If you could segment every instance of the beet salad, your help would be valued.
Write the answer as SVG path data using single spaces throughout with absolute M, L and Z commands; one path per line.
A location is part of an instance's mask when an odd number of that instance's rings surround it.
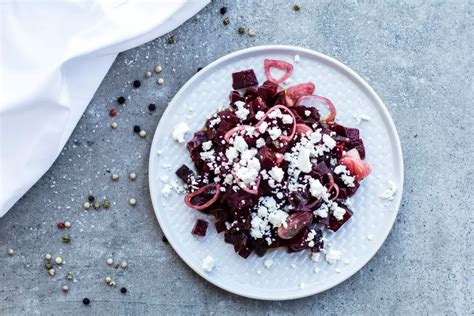
M 290 79 L 294 65 L 283 61 L 266 59 L 263 63 L 267 80 L 260 85 L 253 69 L 232 73 L 233 83 L 229 98 L 229 106 L 212 115 L 205 123 L 205 127 L 194 134 L 187 147 L 197 172 L 184 165 L 176 171 L 189 193 L 185 197 L 185 203 L 193 209 L 214 216 L 217 232 L 224 232 L 225 242 L 232 244 L 236 253 L 245 258 L 253 252 L 262 257 L 270 248 L 284 247 L 291 252 L 309 249 L 313 252 L 320 252 L 323 248 L 323 230 L 338 231 L 353 215 L 346 200 L 356 194 L 360 181 L 370 173 L 371 168 L 365 161 L 365 148 L 358 129 L 346 127 L 335 123 L 336 109 L 329 99 L 315 94 L 315 86 L 312 82 L 302 83 L 286 88 L 281 87 Z M 205 237 L 209 222 L 198 219 L 192 233 Z M 284 72 L 280 79 L 273 76 L 272 71 Z

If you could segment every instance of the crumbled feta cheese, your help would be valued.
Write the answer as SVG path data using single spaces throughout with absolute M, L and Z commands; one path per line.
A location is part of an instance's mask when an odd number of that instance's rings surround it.
M 294 57 L 294 59 L 295 63 L 299 63 L 300 61 L 300 55 L 296 54 Z
M 265 144 L 265 140 L 262 138 L 258 138 L 256 142 L 256 147 L 259 148 L 263 147 Z
M 319 262 L 320 260 L 320 253 L 314 252 L 316 253 L 312 253 L 311 256 L 311 260 L 314 262 Z
M 259 125 L 258 129 L 260 133 L 264 133 L 267 129 L 268 127 L 268 123 L 264 121 L 265 122 L 263 122 Z
M 288 216 L 288 214 L 280 209 L 277 203 L 273 197 L 260 197 L 258 207 L 255 213 L 252 214 L 251 227 L 250 235 L 255 239 L 263 238 L 266 234 L 268 236 L 273 226 L 277 228 L 284 224 L 285 226 L 285 221 Z
M 394 200 L 394 197 L 398 189 L 396 185 L 393 181 L 389 181 L 387 186 L 387 190 L 382 193 L 379 197 L 382 199 L 384 199 L 390 201 Z
M 315 267 L 313 271 L 313 272 L 317 274 L 318 273 L 320 272 L 320 268 L 319 267 Z
M 220 124 L 221 120 L 220 117 L 218 117 L 209 121 L 209 127 L 211 127 L 211 128 L 219 124 Z
M 336 141 L 328 135 L 326 134 L 324 134 L 322 138 L 325 145 L 331 150 L 336 146 Z
M 331 208 L 333 216 L 339 221 L 342 220 L 346 212 L 347 211 L 343 208 L 339 207 L 337 203 L 333 202 L 335 203 L 332 203 Z
M 264 265 L 266 269 L 270 269 L 272 267 L 273 263 L 274 262 L 270 259 L 268 259 L 264 261 Z
M 310 116 L 311 115 L 311 111 L 307 110 L 304 111 L 305 116 Z
M 177 124 L 174 129 L 172 133 L 172 138 L 176 141 L 183 144 L 184 140 L 185 142 L 184 137 L 186 133 L 189 129 L 188 125 L 184 122 L 180 122 L 182 123 Z
M 206 151 L 210 150 L 212 147 L 212 141 L 206 141 L 208 142 L 204 142 L 202 145 L 203 150 Z
M 250 112 L 245 106 L 245 103 L 241 101 L 238 101 L 234 103 L 236 104 L 237 110 L 235 113 L 239 119 L 243 120 L 247 119 L 247 117 Z
M 248 149 L 248 145 L 245 140 L 242 136 L 236 136 L 233 144 L 236 149 L 240 152 L 244 152 L 243 151 Z
M 298 169 L 302 171 L 301 172 L 307 173 L 311 172 L 312 166 L 310 159 L 310 151 L 304 147 L 300 149 L 298 156 Z
M 278 167 L 273 167 L 268 173 L 275 181 L 280 182 L 282 181 L 284 176 L 284 170 Z
M 164 198 L 168 198 L 170 196 L 172 187 L 168 184 L 165 184 L 162 190 L 161 189 L 161 194 Z
M 373 240 L 374 236 L 373 234 L 369 234 L 365 237 L 370 241 Z
M 202 267 L 205 272 L 210 272 L 214 269 L 215 265 L 215 261 L 213 257 L 209 255 L 208 256 L 204 258 L 201 264 Z
M 310 188 L 310 192 L 312 196 L 318 198 L 322 196 L 326 193 L 327 193 L 327 189 L 324 187 L 318 179 L 310 178 L 309 180 Z
M 214 152 L 215 154 L 214 150 L 209 151 L 201 152 L 200 155 L 201 159 L 207 161 L 214 161 L 215 159 Z
M 342 258 L 341 252 L 337 250 L 333 249 L 331 249 L 326 253 L 325 258 L 325 260 L 330 264 L 334 264 Z
M 323 203 L 318 209 L 313 212 L 314 215 L 323 218 L 327 218 L 328 214 L 328 208 L 327 204 Z
M 291 124 L 293 123 L 293 119 L 291 115 L 285 114 L 286 115 L 282 115 L 282 120 L 283 124 Z
M 363 121 L 370 121 L 370 117 L 368 115 L 362 114 L 354 114 L 354 119 L 356 120 L 356 124 L 359 125 Z
M 265 113 L 263 111 L 259 111 L 255 114 L 255 118 L 258 120 L 260 120 L 264 117 Z
M 277 138 L 281 136 L 282 132 L 278 127 L 273 127 L 268 130 L 268 134 L 269 134 L 272 140 L 276 140 Z
M 296 269 L 296 265 L 295 264 L 291 264 L 290 266 L 292 269 Z
M 356 185 L 354 184 L 355 178 L 349 175 L 349 171 L 347 170 L 346 166 L 342 165 L 339 165 L 334 168 L 334 173 L 340 175 L 341 180 L 342 180 L 347 187 L 353 187 Z
M 236 148 L 234 147 L 230 147 L 226 150 L 225 154 L 229 162 L 231 162 L 236 158 L 238 157 L 238 152 Z

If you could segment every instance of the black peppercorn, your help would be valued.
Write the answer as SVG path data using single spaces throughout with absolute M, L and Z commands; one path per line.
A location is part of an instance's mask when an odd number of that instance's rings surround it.
M 201 71 L 203 68 L 204 67 L 199 67 L 197 70 L 197 72 Z
M 168 240 L 166 236 L 163 236 L 162 239 L 163 242 L 166 243 L 168 242 Z
M 120 292 L 124 294 L 127 293 L 127 289 L 124 287 L 123 286 L 120 290 Z
M 88 198 L 89 202 L 92 202 L 90 203 L 94 202 L 95 199 L 93 195 L 89 195 Z
M 141 130 L 140 126 L 136 125 L 133 127 L 133 131 L 136 133 L 139 133 Z
M 175 41 L 173 36 L 169 36 L 167 40 L 168 44 L 174 44 Z
M 90 301 L 88 298 L 84 298 L 82 302 L 83 302 L 84 305 L 89 305 Z
M 117 99 L 117 102 L 120 104 L 124 104 L 126 100 L 125 97 L 121 96 Z
M 133 87 L 135 88 L 139 88 L 141 86 L 141 82 L 139 80 L 135 80 L 134 82 L 133 80 Z
M 152 103 L 148 105 L 148 110 L 152 112 L 156 110 L 156 105 L 153 103 Z
M 238 28 L 238 33 L 241 35 L 245 34 L 245 30 L 242 26 Z
M 226 25 L 230 24 L 230 20 L 227 18 L 226 17 L 223 21 L 223 24 Z
M 220 13 L 221 15 L 225 15 L 227 11 L 227 7 L 223 7 L 220 9 Z

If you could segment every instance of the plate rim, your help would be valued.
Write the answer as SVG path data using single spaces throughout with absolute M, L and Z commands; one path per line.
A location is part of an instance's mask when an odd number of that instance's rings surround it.
M 324 60 L 328 63 L 333 65 L 345 72 L 373 98 L 374 102 L 383 115 L 383 118 L 393 134 L 394 141 L 391 145 L 395 145 L 397 158 L 394 166 L 399 169 L 400 177 L 397 196 L 391 203 L 392 208 L 389 228 L 383 236 L 376 241 L 379 243 L 374 246 L 375 251 L 365 260 L 353 268 L 351 273 L 334 283 L 320 287 L 315 291 L 311 289 L 291 292 L 284 296 L 270 297 L 264 294 L 260 295 L 252 293 L 247 293 L 223 284 L 219 284 L 216 280 L 200 269 L 195 269 L 186 256 L 180 254 L 171 239 L 167 239 L 174 251 L 186 264 L 190 268 L 196 273 L 207 281 L 224 290 L 237 295 L 253 299 L 272 301 L 280 301 L 297 299 L 310 296 L 324 292 L 342 283 L 353 276 L 358 272 L 377 254 L 392 230 L 398 214 L 403 194 L 404 184 L 404 161 L 402 148 L 398 132 L 393 120 L 384 103 L 374 90 L 365 80 L 349 67 L 336 59 L 314 50 L 297 46 L 287 45 L 262 45 L 238 50 L 220 57 L 215 60 L 206 66 L 200 71 L 187 80 L 174 96 L 161 116 L 154 133 L 149 155 L 148 170 L 149 193 L 155 215 L 157 219 L 161 229 L 166 237 L 166 231 L 161 224 L 157 198 L 152 195 L 156 180 L 151 177 L 156 174 L 151 171 L 157 169 L 153 166 L 157 151 L 158 142 L 157 137 L 159 128 L 162 123 L 162 118 L 169 112 L 171 112 L 176 99 L 180 97 L 194 81 L 199 79 L 206 72 L 212 70 L 215 66 L 232 58 L 252 52 L 282 50 L 308 54 Z M 395 164 L 398 160 L 398 166 Z

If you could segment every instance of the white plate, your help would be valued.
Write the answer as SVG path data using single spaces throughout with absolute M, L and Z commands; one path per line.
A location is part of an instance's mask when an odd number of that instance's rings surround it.
M 261 46 L 238 51 L 225 56 L 210 64 L 190 79 L 175 96 L 163 115 L 154 136 L 149 163 L 149 180 L 151 196 L 156 216 L 164 233 L 179 256 L 199 275 L 219 287 L 236 294 L 257 299 L 274 300 L 294 299 L 322 292 L 342 282 L 358 271 L 373 257 L 388 235 L 395 220 L 400 203 L 403 184 L 403 161 L 400 143 L 393 121 L 381 100 L 363 79 L 343 64 L 323 54 L 301 48 L 286 46 Z M 357 126 L 353 114 L 367 114 L 371 121 L 361 123 L 359 127 L 366 147 L 367 161 L 373 166 L 373 173 L 364 181 L 353 199 L 353 217 L 335 234 L 325 233 L 326 247 L 342 251 L 343 259 L 330 266 L 322 255 L 319 263 L 311 262 L 309 251 L 289 254 L 282 249 L 269 252 L 262 259 L 253 254 L 246 260 L 234 253 L 232 245 L 224 243 L 223 234 L 217 235 L 211 217 L 207 236 L 203 238 L 194 237 L 191 232 L 196 219 L 208 216 L 185 206 L 183 195 L 173 194 L 168 198 L 162 198 L 161 191 L 164 185 L 159 177 L 166 176 L 172 180 L 179 181 L 173 172 L 183 164 L 192 165 L 185 144 L 178 144 L 172 140 L 171 133 L 175 125 L 184 120 L 190 127 L 189 140 L 193 132 L 202 128 L 207 116 L 215 112 L 219 106 L 228 105 L 228 95 L 231 89 L 231 73 L 253 67 L 260 83 L 265 81 L 263 63 L 264 58 L 285 60 L 294 64 L 292 83 L 315 82 L 317 94 L 328 97 L 336 105 L 338 122 L 348 126 Z M 397 184 L 398 190 L 394 200 L 389 203 L 378 196 L 386 190 L 389 179 Z M 210 273 L 204 272 L 200 263 L 209 254 L 216 260 L 216 268 Z M 270 269 L 265 269 L 263 262 L 270 258 L 274 263 Z M 299 63 L 294 62 L 295 53 L 302 57 Z M 319 273 L 314 273 L 315 267 L 319 268 Z

